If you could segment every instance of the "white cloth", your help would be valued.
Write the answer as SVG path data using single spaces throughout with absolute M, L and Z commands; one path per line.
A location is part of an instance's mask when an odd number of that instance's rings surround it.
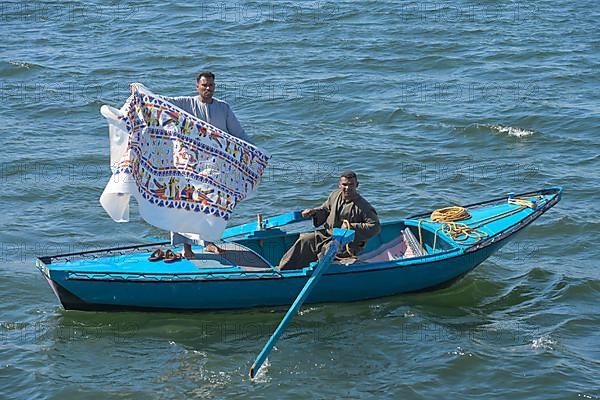
M 270 157 L 266 152 L 191 115 L 154 94 L 141 84 L 134 84 L 134 93 L 119 110 L 104 105 L 100 111 L 108 119 L 111 148 L 111 167 L 113 174 L 100 199 L 102 206 L 116 222 L 125 222 L 129 221 L 129 199 L 132 194 L 136 198 L 142 218 L 154 226 L 171 231 L 197 234 L 200 239 L 215 241 L 220 238 L 233 210 L 238 202 L 248 197 L 256 188 Z

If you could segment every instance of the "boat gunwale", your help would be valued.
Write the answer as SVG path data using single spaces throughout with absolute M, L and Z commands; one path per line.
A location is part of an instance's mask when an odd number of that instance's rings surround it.
M 560 199 L 563 189 L 562 187 L 558 186 L 550 187 L 531 191 L 514 194 L 515 197 L 525 196 L 534 195 L 532 194 L 548 195 L 552 194 Z M 503 201 L 508 199 L 508 195 L 504 195 L 504 196 L 491 199 L 480 202 L 473 203 L 465 205 L 461 205 L 461 207 L 466 208 L 472 208 L 477 206 L 481 206 L 498 202 Z M 431 211 L 415 214 L 414 214 L 406 218 L 406 220 L 419 219 L 430 216 Z
M 366 266 L 360 269 L 328 271 L 323 274 L 326 276 L 334 276 L 384 271 L 400 268 L 408 268 L 452 259 L 465 255 L 470 255 L 491 245 L 507 239 L 533 222 L 559 201 L 559 196 L 555 196 L 545 204 L 523 219 L 483 241 L 465 248 L 456 247 L 442 252 L 409 258 L 371 263 L 358 264 L 354 266 Z M 176 279 L 153 279 L 115 278 L 111 279 L 88 277 L 68 277 L 69 280 L 102 281 L 132 283 L 164 283 L 201 282 L 219 282 L 228 281 L 235 282 L 239 281 L 273 279 L 293 279 L 297 278 L 306 279 L 310 277 L 313 268 L 309 267 L 292 271 L 293 273 L 277 273 L 272 271 L 254 272 L 208 273 L 200 271 L 196 273 L 154 273 L 146 275 L 165 276 L 171 276 Z M 90 272 L 60 271 L 69 274 L 108 275 L 128 275 L 123 272 L 106 272 L 96 273 Z M 188 276 L 189 278 L 177 279 L 176 276 Z M 236 275 L 243 276 L 239 278 L 232 278 Z M 145 275 L 141 274 L 131 273 L 131 275 Z
M 512 235 L 532 223 L 560 200 L 562 191 L 562 187 L 552 187 L 550 188 L 522 193 L 514 196 L 521 196 L 535 194 L 547 195 L 552 194 L 551 198 L 529 215 L 482 241 L 466 247 L 455 246 L 445 251 L 416 257 L 370 263 L 352 264 L 356 266 L 363 266 L 347 271 L 342 270 L 328 271 L 324 275 L 339 275 L 360 273 L 410 267 L 453 258 L 466 254 L 470 254 L 502 240 Z M 140 273 L 119 271 L 111 272 L 91 272 L 68 270 L 62 270 L 61 273 L 80 275 L 119 275 L 119 278 L 108 279 L 89 277 L 71 277 L 67 279 L 80 280 L 162 283 L 208 281 L 240 281 L 260 279 L 284 279 L 300 278 L 304 279 L 310 276 L 313 271 L 309 266 L 305 268 L 287 272 L 269 270 L 261 271 L 210 272 L 204 271 L 179 273 L 167 272 Z M 149 247 L 171 245 L 170 241 L 154 243 L 62 254 L 51 256 L 36 256 L 35 258 L 42 264 L 37 266 L 46 276 L 50 272 L 48 266 L 55 259 L 73 256 L 96 258 L 93 254 L 102 253 L 109 255 L 114 251 L 118 251 L 117 256 L 132 253 L 142 248 Z M 169 276 L 176 279 L 146 279 L 125 278 L 126 275 L 149 276 Z M 505 200 L 506 196 L 464 206 L 467 207 L 489 204 Z M 384 222 L 385 225 L 399 223 L 414 219 L 415 215 L 406 219 Z M 196 277 L 194 278 L 177 279 L 178 276 Z M 418 214 L 415 216 L 426 216 L 429 214 Z M 242 276 L 238 279 L 231 276 Z M 130 250 L 124 254 L 122 250 Z M 67 259 L 66 263 L 72 261 Z
M 199 271 L 195 273 L 154 273 L 148 274 L 117 272 L 103 272 L 61 271 L 67 274 L 80 275 L 116 275 L 121 277 L 111 279 L 86 276 L 70 276 L 66 279 L 73 280 L 143 283 L 178 283 L 183 282 L 214 281 L 220 282 L 227 281 L 240 281 L 270 279 L 291 279 L 298 278 L 305 279 L 309 277 L 312 270 L 308 268 L 290 271 L 294 273 L 277 273 L 273 271 L 253 272 L 212 273 Z M 560 200 L 560 196 L 555 195 L 532 213 L 512 225 L 483 241 L 463 249 L 456 247 L 443 252 L 409 258 L 371 263 L 358 264 L 355 266 L 366 266 L 360 269 L 328 271 L 324 275 L 333 276 L 373 272 L 418 266 L 431 263 L 448 260 L 473 253 L 508 238 L 532 223 Z M 169 276 L 173 279 L 138 279 L 130 277 L 124 277 L 124 275 L 153 276 Z M 177 278 L 183 275 L 187 278 Z
M 514 224 L 510 226 L 490 237 L 465 249 L 465 253 L 472 253 L 493 244 L 494 243 L 512 235 L 529 225 L 551 208 L 558 203 L 561 197 L 562 188 L 551 198 L 529 215 L 523 218 Z

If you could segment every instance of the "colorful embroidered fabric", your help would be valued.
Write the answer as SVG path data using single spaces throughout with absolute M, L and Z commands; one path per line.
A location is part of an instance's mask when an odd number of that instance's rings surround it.
M 198 234 L 202 239 L 214 241 L 219 239 L 234 208 L 256 189 L 270 156 L 259 148 L 227 133 L 189 114 L 157 96 L 140 84 L 134 84 L 134 93 L 119 110 L 104 105 L 100 111 L 108 119 L 111 142 L 111 160 L 113 174 L 100 199 L 101 205 L 116 222 L 126 222 L 129 218 L 129 198 L 132 193 L 138 202 L 141 216 L 149 223 L 160 228 L 176 232 Z

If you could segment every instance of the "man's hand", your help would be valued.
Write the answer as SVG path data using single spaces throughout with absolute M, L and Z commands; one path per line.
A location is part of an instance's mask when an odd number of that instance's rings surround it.
M 306 209 L 301 212 L 302 217 L 306 218 L 314 216 L 316 212 L 314 209 Z
M 348 220 L 344 220 L 341 226 L 342 229 L 351 229 L 351 225 L 349 221 Z

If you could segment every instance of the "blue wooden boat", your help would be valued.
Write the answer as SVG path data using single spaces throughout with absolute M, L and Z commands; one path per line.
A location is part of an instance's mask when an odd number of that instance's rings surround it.
M 190 311 L 290 305 L 315 271 L 316 262 L 297 270 L 278 271 L 276 266 L 284 252 L 294 243 L 300 233 L 282 231 L 282 226 L 302 220 L 299 211 L 227 229 L 224 235 L 224 254 L 203 253 L 200 247 L 193 248 L 197 255 L 195 260 L 182 260 L 171 263 L 149 261 L 148 257 L 155 248 L 172 249 L 168 242 L 156 243 L 36 258 L 36 266 L 46 278 L 65 309 L 88 310 L 127 310 Z M 469 218 L 458 222 L 459 229 L 452 230 L 452 223 L 436 222 L 428 212 L 403 220 L 383 222 L 380 234 L 369 241 L 363 253 L 355 259 L 335 261 L 327 267 L 307 299 L 306 303 L 355 301 L 418 291 L 430 290 L 448 285 L 466 274 L 511 240 L 516 233 L 531 223 L 560 200 L 562 188 L 556 187 L 508 196 L 464 206 Z

